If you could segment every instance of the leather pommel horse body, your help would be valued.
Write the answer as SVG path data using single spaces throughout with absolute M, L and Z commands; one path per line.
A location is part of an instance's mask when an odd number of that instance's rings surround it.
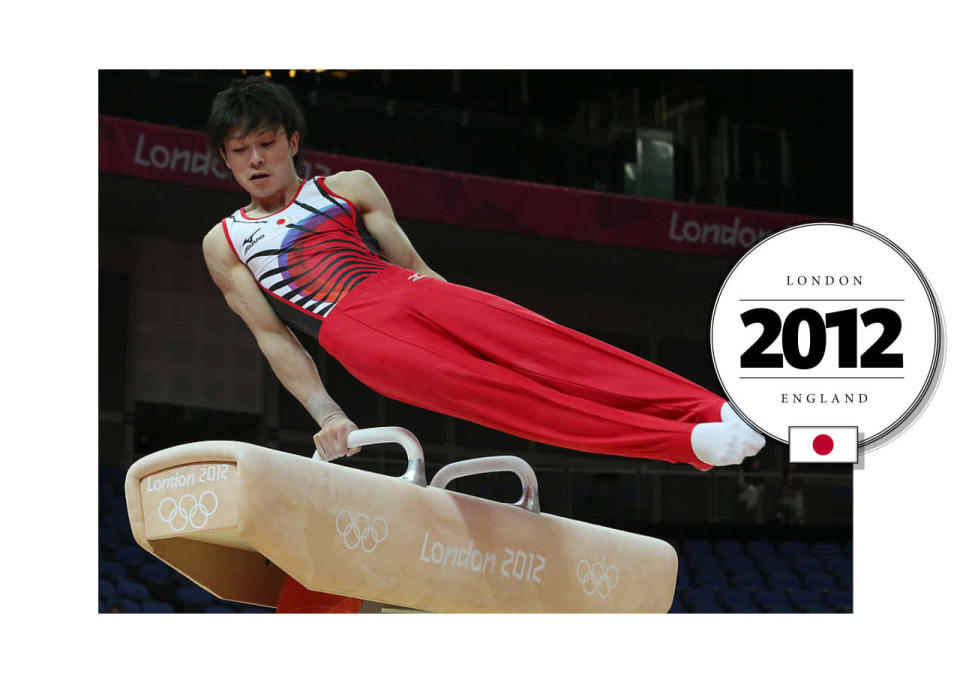
M 347 441 L 351 447 L 391 442 L 403 445 L 410 463 L 403 477 L 391 477 L 239 442 L 221 441 L 197 442 L 163 450 L 138 460 L 127 472 L 125 490 L 132 533 L 140 546 L 221 599 L 275 607 L 286 573 L 309 589 L 432 612 L 668 612 L 674 596 L 678 556 L 667 542 L 539 512 L 536 477 L 527 463 L 510 455 L 456 462 L 441 469 L 427 487 L 422 451 L 415 437 L 405 429 L 386 427 L 353 431 Z M 463 475 L 509 470 L 520 476 L 524 494 L 516 504 L 501 503 L 446 490 L 447 483 Z

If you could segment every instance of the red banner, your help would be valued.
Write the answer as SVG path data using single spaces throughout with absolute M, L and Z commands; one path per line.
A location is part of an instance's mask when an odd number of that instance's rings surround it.
M 304 150 L 303 155 L 307 175 L 327 175 L 341 170 L 362 169 L 371 173 L 385 190 L 398 217 L 424 220 L 445 224 L 517 232 L 604 244 L 737 257 L 768 232 L 809 219 L 802 216 L 657 200 L 479 176 Z M 203 133 L 106 116 L 99 117 L 100 170 L 165 182 L 238 192 L 242 191 L 219 157 L 208 154 Z

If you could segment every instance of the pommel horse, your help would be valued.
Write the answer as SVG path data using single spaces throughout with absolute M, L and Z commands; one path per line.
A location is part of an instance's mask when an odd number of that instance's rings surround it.
M 395 426 L 356 430 L 348 435 L 348 447 L 397 442 L 405 449 L 409 467 L 400 478 L 368 472 L 245 443 L 226 441 L 196 442 L 162 450 L 136 461 L 126 474 L 125 491 L 132 533 L 141 547 L 216 596 L 228 600 L 275 608 L 286 573 L 307 588 L 420 611 L 513 613 L 606 612 L 668 612 L 673 599 L 678 562 L 675 550 L 662 540 L 541 513 L 536 476 L 526 461 L 510 455 L 458 461 L 441 468 L 427 486 L 422 448 L 413 433 Z M 497 471 L 516 472 L 522 483 L 522 498 L 512 505 L 447 490 L 445 486 L 458 477 Z

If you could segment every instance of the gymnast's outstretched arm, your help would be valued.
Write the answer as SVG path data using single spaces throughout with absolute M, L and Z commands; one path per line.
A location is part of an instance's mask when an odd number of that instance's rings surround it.
M 264 298 L 249 270 L 241 263 L 228 244 L 219 223 L 203 239 L 203 253 L 213 280 L 221 290 L 230 308 L 240 316 L 254 335 L 260 349 L 283 386 L 305 407 L 321 428 L 313 438 L 317 448 L 327 459 L 357 453 L 359 448 L 347 449 L 346 442 L 347 434 L 357 428 L 328 394 L 319 376 L 315 363 L 288 327 L 280 320 Z
M 362 215 L 367 228 L 378 241 L 385 257 L 394 264 L 440 280 L 446 280 L 428 266 L 416 251 L 408 237 L 397 222 L 388 198 L 372 175 L 362 169 L 337 173 L 326 178 L 325 183 L 334 192 L 348 199 L 355 204 Z

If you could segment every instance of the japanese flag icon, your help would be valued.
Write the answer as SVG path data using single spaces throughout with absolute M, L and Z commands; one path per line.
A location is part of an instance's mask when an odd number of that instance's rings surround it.
M 858 463 L 858 435 L 856 426 L 821 426 L 817 427 L 805 426 L 789 426 L 789 462 L 794 463 Z

